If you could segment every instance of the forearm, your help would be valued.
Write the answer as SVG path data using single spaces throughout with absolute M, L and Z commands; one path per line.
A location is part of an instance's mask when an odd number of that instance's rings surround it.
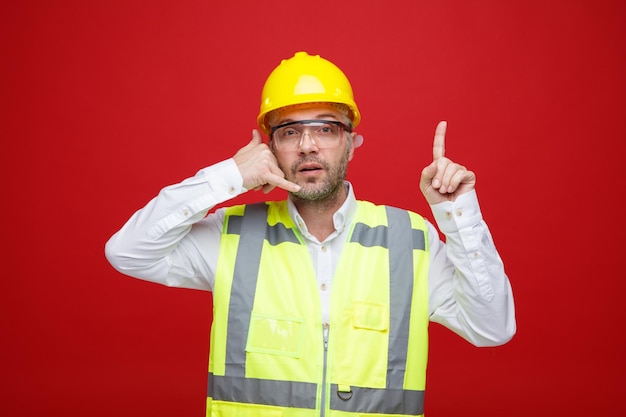
M 211 208 L 244 192 L 241 178 L 233 161 L 227 160 L 201 170 L 193 177 L 187 179 L 180 183 L 166 187 L 144 207 L 136 212 L 117 233 L 113 235 L 107 243 L 105 251 L 107 258 L 113 267 L 122 273 L 138 278 L 168 285 L 176 285 L 171 282 L 171 269 L 183 260 L 172 259 L 180 255 L 181 247 L 192 247 L 187 238 L 189 232 L 194 224 L 202 220 Z
M 461 197 L 454 203 L 443 203 L 432 207 L 439 228 L 446 235 L 446 244 L 433 243 L 431 274 L 429 281 L 431 301 L 431 321 L 437 322 L 451 329 L 477 346 L 491 346 L 505 343 L 514 335 L 516 328 L 513 297 L 509 281 L 504 269 L 503 263 L 496 249 L 488 227 L 483 220 L 475 193 L 471 192 Z

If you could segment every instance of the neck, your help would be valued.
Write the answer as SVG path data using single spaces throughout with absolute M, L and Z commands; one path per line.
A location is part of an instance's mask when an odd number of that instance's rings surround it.
M 321 200 L 307 200 L 292 195 L 292 200 L 300 215 L 306 223 L 308 231 L 317 238 L 320 242 L 324 241 L 327 237 L 335 231 L 334 222 L 333 218 L 336 211 L 340 208 L 347 198 L 346 186 L 339 187 L 338 192 Z

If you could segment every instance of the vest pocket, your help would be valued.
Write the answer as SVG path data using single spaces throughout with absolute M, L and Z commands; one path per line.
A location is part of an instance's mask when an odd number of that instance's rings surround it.
M 365 301 L 353 301 L 340 316 L 338 326 L 334 327 L 331 323 L 331 334 L 329 338 L 329 353 L 333 359 L 334 370 L 331 374 L 331 382 L 346 385 L 376 388 L 382 388 L 386 387 L 387 370 L 389 323 L 389 310 L 386 304 Z
M 246 352 L 253 352 L 280 355 L 299 358 L 302 354 L 303 320 L 294 318 L 276 317 L 260 314 L 252 312 L 248 337 L 246 348 Z
M 366 302 L 362 302 L 354 301 L 352 308 L 352 324 L 354 328 L 365 329 L 380 331 L 384 331 L 388 329 L 388 321 L 389 313 L 386 305 Z

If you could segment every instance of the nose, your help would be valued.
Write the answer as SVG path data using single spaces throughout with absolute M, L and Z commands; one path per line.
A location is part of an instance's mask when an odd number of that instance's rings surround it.
M 313 135 L 306 129 L 302 134 L 300 139 L 299 146 L 299 153 L 308 153 L 317 152 L 319 149 L 314 139 Z M 309 139 L 304 139 L 306 135 Z

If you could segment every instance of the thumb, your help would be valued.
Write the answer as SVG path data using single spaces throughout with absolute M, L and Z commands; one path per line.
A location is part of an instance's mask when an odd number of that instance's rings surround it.
M 257 129 L 253 129 L 252 132 L 252 138 L 250 144 L 255 145 L 259 144 L 263 142 L 263 139 L 260 133 Z
M 420 188 L 423 190 L 432 185 L 436 187 L 438 184 L 432 184 L 434 178 L 438 171 L 437 166 L 437 161 L 434 161 L 423 169 L 420 181 Z
M 432 161 L 429 165 L 424 168 L 422 172 L 422 179 L 432 180 L 432 179 L 436 174 L 438 169 L 437 166 L 437 161 Z

